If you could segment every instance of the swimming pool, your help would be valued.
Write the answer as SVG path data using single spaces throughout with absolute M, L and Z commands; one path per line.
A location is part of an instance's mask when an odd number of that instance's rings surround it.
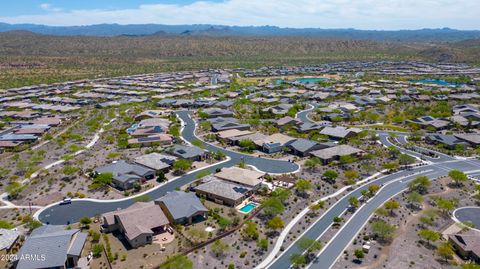
M 318 77 L 314 78 L 301 78 L 294 80 L 301 83 L 310 84 L 316 83 L 322 81 L 326 81 L 329 79 L 327 78 Z
M 249 203 L 247 204 L 241 208 L 240 209 L 241 212 L 244 213 L 248 213 L 255 208 L 256 208 L 257 205 L 253 203 Z
M 412 80 L 409 82 L 417 82 L 422 83 L 433 84 L 445 86 L 462 86 L 465 84 L 450 82 L 444 80 L 432 79 L 423 79 L 421 80 Z

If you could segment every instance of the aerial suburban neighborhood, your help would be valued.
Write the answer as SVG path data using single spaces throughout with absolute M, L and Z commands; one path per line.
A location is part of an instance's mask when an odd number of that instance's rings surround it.
M 8 89 L 1 92 L 0 105 L 1 125 L 2 229 L 0 235 L 3 253 L 18 258 L 3 262 L 7 268 L 137 268 L 149 268 L 153 265 L 202 268 L 283 268 L 308 266 L 312 268 L 362 268 L 366 265 L 390 268 L 406 268 L 414 263 L 423 268 L 455 268 L 453 261 L 480 261 L 480 235 L 474 227 L 480 224 L 478 216 L 480 165 L 478 159 L 480 138 L 479 67 L 406 62 L 347 62 L 306 66 L 196 70 L 77 81 Z M 359 72 L 369 72 L 388 79 L 371 79 Z
M 388 0 L 108 0 L 98 1 L 25 0 L 0 2 L 0 269 L 480 269 L 480 0 Z

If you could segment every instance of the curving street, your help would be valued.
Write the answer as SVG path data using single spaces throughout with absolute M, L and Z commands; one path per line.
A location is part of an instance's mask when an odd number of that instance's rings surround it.
M 156 199 L 162 197 L 168 192 L 173 191 L 177 188 L 192 182 L 196 179 L 196 175 L 201 172 L 207 170 L 213 172 L 218 168 L 230 167 L 235 165 L 243 160 L 246 164 L 266 173 L 276 174 L 291 173 L 299 170 L 299 165 L 286 161 L 255 157 L 231 151 L 203 142 L 205 149 L 214 152 L 220 150 L 230 159 L 186 174 L 138 195 L 147 195 L 152 199 Z M 42 222 L 48 224 L 56 224 L 61 225 L 78 222 L 80 218 L 87 216 L 92 217 L 121 208 L 125 208 L 135 203 L 135 197 L 128 197 L 123 199 L 113 200 L 79 199 L 73 199 L 71 204 L 67 205 L 52 204 L 37 212 L 35 216 Z M 175 113 L 181 119 L 183 127 L 181 134 L 184 139 L 189 142 L 200 140 L 195 136 L 196 123 L 191 117 L 188 111 L 179 111 Z
M 373 213 L 375 209 L 383 205 L 388 200 L 406 190 L 409 182 L 419 176 L 426 176 L 433 179 L 447 175 L 449 171 L 455 169 L 463 171 L 468 174 L 477 173 L 480 171 L 480 160 L 458 160 L 452 157 L 442 154 L 437 154 L 438 158 L 433 158 L 415 151 L 410 151 L 389 142 L 389 134 L 385 132 L 378 132 L 381 143 L 386 146 L 395 146 L 403 153 L 427 160 L 429 164 L 412 168 L 388 175 L 363 185 L 357 188 L 339 200 L 332 206 L 315 222 L 306 230 L 302 236 L 310 238 L 319 239 L 329 228 L 333 223 L 333 218 L 342 215 L 349 205 L 348 198 L 351 196 L 361 197 L 361 190 L 367 189 L 369 185 L 375 184 L 384 186 L 368 202 L 363 204 L 349 219 L 325 246 L 309 266 L 309 268 L 322 269 L 328 269 L 332 267 L 343 252 L 360 231 L 367 222 Z M 290 255 L 302 253 L 300 249 L 296 244 L 292 244 L 284 251 L 271 263 L 265 268 L 278 269 L 291 268 Z M 311 122 L 307 115 L 313 108 L 298 113 L 296 117 L 305 122 Z M 403 145 L 407 143 L 406 134 L 397 134 L 402 139 L 398 139 L 399 143 Z M 429 153 L 429 150 L 417 147 L 422 152 Z

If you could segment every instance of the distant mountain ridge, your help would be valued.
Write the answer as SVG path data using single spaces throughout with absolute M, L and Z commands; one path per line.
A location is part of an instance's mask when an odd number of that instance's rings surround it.
M 32 24 L 14 24 L 0 23 L 0 32 L 15 31 L 29 31 L 39 34 L 66 36 L 141 36 L 153 35 L 208 36 L 215 37 L 230 36 L 234 37 L 263 36 L 269 37 L 278 36 L 290 36 L 343 39 L 360 39 L 394 41 L 414 41 L 425 42 L 432 41 L 436 42 L 459 41 L 480 38 L 480 30 L 457 30 L 448 28 L 436 29 L 400 30 L 368 30 L 346 29 L 296 28 L 282 28 L 274 26 L 230 26 L 203 24 L 183 25 L 141 24 L 119 25 L 121 24 L 103 24 L 79 26 L 52 26 Z

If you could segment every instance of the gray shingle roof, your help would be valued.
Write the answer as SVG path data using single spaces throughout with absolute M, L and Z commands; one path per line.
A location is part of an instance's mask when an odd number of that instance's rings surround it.
M 27 239 L 17 255 L 18 260 L 17 269 L 29 269 L 40 268 L 63 267 L 67 258 L 67 254 L 72 250 L 72 252 L 78 253 L 79 246 L 85 244 L 86 236 L 79 236 L 79 239 L 75 238 L 81 231 L 78 229 L 65 230 L 65 226 L 57 226 L 47 225 L 35 229 Z M 29 257 L 35 257 L 35 259 L 26 259 L 27 255 Z M 72 239 L 76 243 L 72 244 Z
M 304 152 L 308 150 L 317 145 L 317 143 L 313 141 L 306 139 L 298 139 L 289 145 L 292 147 L 292 148 L 300 152 Z
M 112 173 L 115 179 L 122 181 L 126 181 L 132 178 L 139 178 L 151 173 L 155 172 L 154 171 L 145 167 L 140 165 L 127 163 L 127 162 L 122 160 L 111 164 L 101 167 L 95 169 L 95 172 L 100 173 Z
M 198 197 L 193 193 L 188 193 L 181 191 L 174 191 L 168 193 L 164 196 L 160 198 L 155 201 L 157 203 L 162 202 L 175 220 L 188 217 L 187 218 L 200 211 L 208 212 L 208 210 L 200 201 Z
M 15 241 L 16 241 L 19 236 L 19 232 L 14 230 L 4 229 L 0 229 L 0 250 L 7 249 L 11 248 L 11 247 Z
M 193 158 L 199 156 L 201 156 L 206 153 L 205 152 L 204 150 L 197 147 L 180 145 L 176 145 L 171 149 L 171 153 L 182 158 L 189 159 L 189 158 Z
M 200 185 L 194 189 L 209 193 L 235 201 L 244 197 L 245 193 L 253 189 L 252 188 L 231 182 L 226 181 L 219 179 L 214 179 L 210 181 Z

